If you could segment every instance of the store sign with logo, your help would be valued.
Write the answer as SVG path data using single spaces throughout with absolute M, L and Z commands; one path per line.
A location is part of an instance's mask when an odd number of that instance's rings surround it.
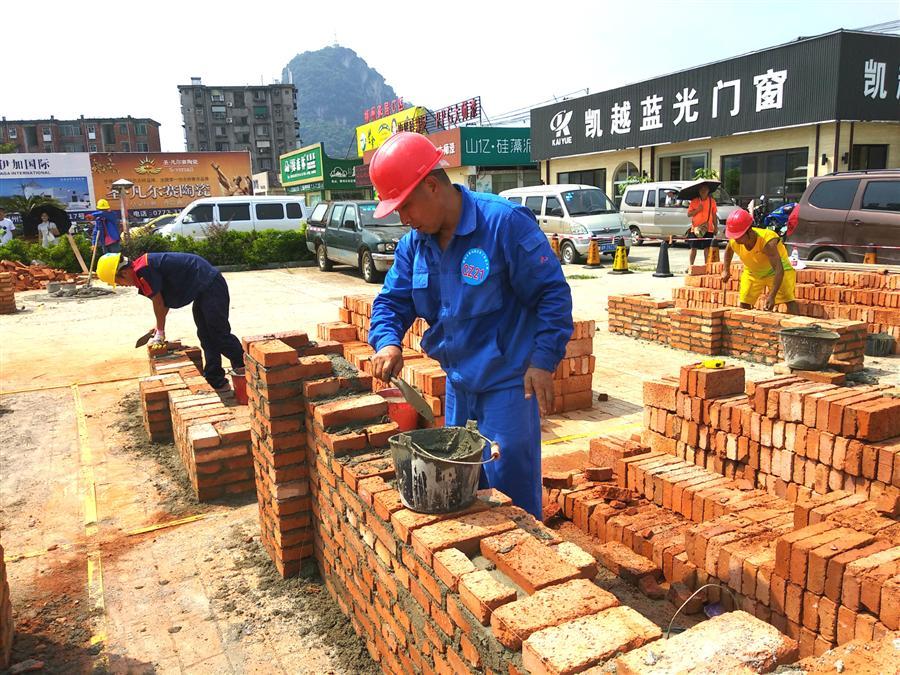
M 481 116 L 482 112 L 480 95 L 434 111 L 433 114 L 435 126 L 439 129 L 450 129 L 466 122 L 476 120 L 481 121 Z
M 472 166 L 512 166 L 532 164 L 530 129 L 523 127 L 461 127 L 461 164 Z
M 326 172 L 325 179 L 325 185 L 326 189 L 353 189 L 356 185 L 354 171 L 355 167 L 361 164 L 361 160 L 357 159 L 333 159 L 326 156 L 325 159 Z
M 418 131 L 417 126 L 421 120 L 422 131 L 425 131 L 426 108 L 414 107 L 405 109 L 397 113 L 360 126 L 356 128 L 356 133 L 358 156 L 363 157 L 365 152 L 376 149 L 393 134 L 403 130 L 412 131 Z
M 282 185 L 287 185 L 300 181 L 321 180 L 323 176 L 323 153 L 321 144 L 317 144 L 280 156 L 280 172 Z
M 375 105 L 363 111 L 363 118 L 365 123 L 371 122 L 386 116 L 398 113 L 406 108 L 402 97 L 398 98 Z
M 798 42 L 623 87 L 531 110 L 532 155 L 535 160 L 689 140 L 840 119 L 900 121 L 900 36 L 836 32 L 819 38 Z

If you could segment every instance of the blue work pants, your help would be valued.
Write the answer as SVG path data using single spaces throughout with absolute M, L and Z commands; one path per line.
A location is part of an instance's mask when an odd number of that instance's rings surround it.
M 222 275 L 218 274 L 206 289 L 196 296 L 192 308 L 198 336 L 204 356 L 203 376 L 213 387 L 220 387 L 225 381 L 225 372 L 222 366 L 222 354 L 229 359 L 233 368 L 243 367 L 243 351 L 241 343 L 231 332 L 229 320 L 229 310 L 230 298 L 227 285 Z

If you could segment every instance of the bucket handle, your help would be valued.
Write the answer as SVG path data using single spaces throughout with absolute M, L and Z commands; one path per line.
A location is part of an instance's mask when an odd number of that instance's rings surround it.
M 484 441 L 490 445 L 491 455 L 489 459 L 476 461 L 468 461 L 452 460 L 435 456 L 429 453 L 411 439 L 408 441 L 411 448 L 428 458 L 441 462 L 453 464 L 470 466 L 475 465 L 483 465 L 499 459 L 500 455 L 500 444 L 485 437 L 480 432 L 473 430 L 469 430 L 476 434 Z

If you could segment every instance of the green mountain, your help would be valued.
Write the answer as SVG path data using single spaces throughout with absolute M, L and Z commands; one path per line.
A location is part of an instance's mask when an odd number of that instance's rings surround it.
M 384 77 L 372 68 L 351 49 L 339 46 L 330 46 L 314 51 L 309 51 L 296 55 L 283 70 L 282 82 L 292 81 L 297 89 L 300 136 L 303 145 L 324 141 L 328 154 L 333 157 L 356 156 L 355 128 L 364 123 L 363 111 L 380 102 L 393 100 L 397 97 L 392 87 L 386 84 Z

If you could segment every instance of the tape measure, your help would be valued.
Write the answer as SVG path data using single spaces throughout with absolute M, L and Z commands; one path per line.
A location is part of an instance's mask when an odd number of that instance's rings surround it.
M 702 365 L 704 368 L 713 369 L 723 368 L 726 362 L 722 359 L 708 359 L 704 361 L 703 360 Z

